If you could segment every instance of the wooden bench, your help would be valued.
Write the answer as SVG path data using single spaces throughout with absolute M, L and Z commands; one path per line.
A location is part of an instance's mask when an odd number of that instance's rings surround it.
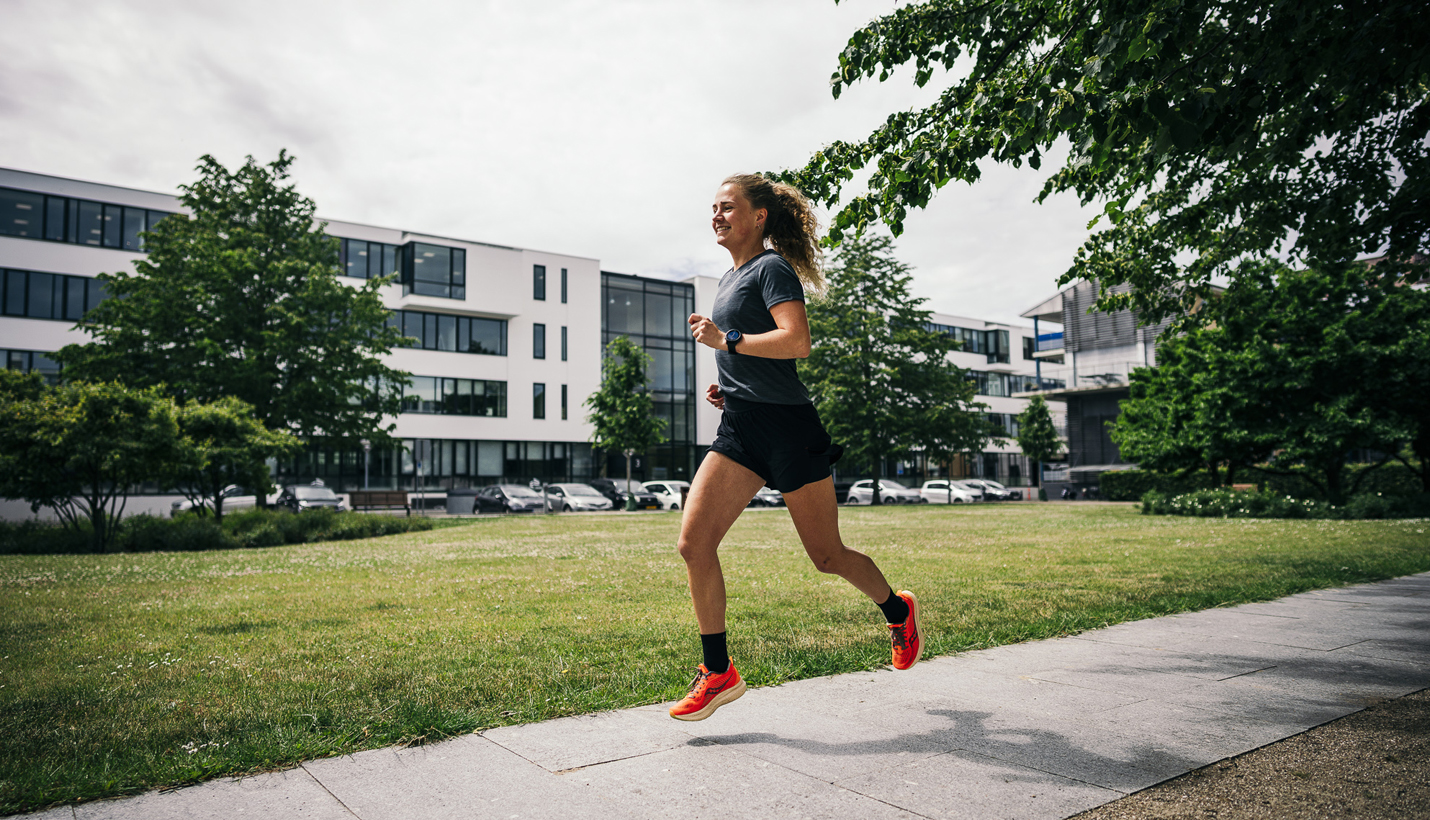
M 349 493 L 349 501 L 351 508 L 355 511 L 362 509 L 366 510 L 381 509 L 404 509 L 410 518 L 411 508 L 406 491 L 385 491 L 357 490 Z
M 1248 483 L 1244 484 L 1239 483 L 1230 485 L 1233 491 L 1246 492 L 1256 493 L 1259 485 L 1252 483 Z

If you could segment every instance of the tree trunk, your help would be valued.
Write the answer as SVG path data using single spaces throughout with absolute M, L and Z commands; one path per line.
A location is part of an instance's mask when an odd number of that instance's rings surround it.
M 881 495 L 882 461 L 882 457 L 875 457 L 873 468 L 874 477 L 871 486 L 872 496 L 871 505 L 878 505 L 882 504 Z

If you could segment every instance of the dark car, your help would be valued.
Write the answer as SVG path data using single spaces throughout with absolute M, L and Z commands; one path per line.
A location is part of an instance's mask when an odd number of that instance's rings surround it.
M 332 490 L 318 482 L 308 485 L 288 485 L 284 487 L 275 503 L 277 508 L 293 512 L 299 512 L 325 508 L 340 512 L 346 510 L 346 505 Z
M 847 501 L 849 491 L 854 482 L 850 481 L 835 481 L 833 485 L 836 497 L 836 503 L 844 505 Z
M 630 480 L 628 490 L 626 479 L 620 479 L 599 478 L 591 481 L 590 485 L 611 501 L 616 509 L 625 509 L 627 493 L 634 493 L 636 509 L 660 509 L 660 502 L 655 494 L 645 489 L 641 482 L 634 479 Z
M 523 485 L 505 484 L 483 487 L 476 495 L 476 513 L 527 513 L 544 511 L 544 500 L 542 495 Z

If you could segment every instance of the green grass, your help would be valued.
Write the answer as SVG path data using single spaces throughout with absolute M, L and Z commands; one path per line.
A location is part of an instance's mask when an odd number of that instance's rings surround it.
M 682 693 L 700 652 L 681 562 L 674 550 L 679 514 L 488 518 L 462 526 L 361 541 L 208 552 L 0 557 L 0 811 L 9 812 L 290 765 L 296 761 L 396 743 L 424 742 L 481 728 L 674 699 Z M 1430 570 L 1430 522 L 1193 519 L 1139 515 L 1132 505 L 1019 504 L 1002 506 L 845 509 L 841 517 L 847 542 L 873 555 L 895 585 L 920 593 L 928 650 L 940 654 L 1077 632 L 1110 623 Z M 812 570 L 783 510 L 743 515 L 721 548 L 729 587 L 731 651 L 752 686 L 871 668 L 888 662 L 887 640 L 876 608 L 841 580 Z

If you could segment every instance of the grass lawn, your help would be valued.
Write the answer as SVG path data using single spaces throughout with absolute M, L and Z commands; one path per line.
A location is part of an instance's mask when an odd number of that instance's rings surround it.
M 669 700 L 681 695 L 699 659 L 699 643 L 675 541 L 680 513 L 482 519 L 463 526 L 362 541 L 199 553 L 0 557 L 0 812 L 287 766 L 301 760 L 397 743 L 431 740 L 486 727 Z M 914 588 L 923 604 L 926 649 L 935 655 L 1075 632 L 1116 622 L 1430 570 L 1430 522 L 1189 519 L 1138 515 L 1132 505 L 1048 504 L 843 509 L 845 541 L 873 555 L 895 585 Z M 784 510 L 747 512 L 721 550 L 727 576 L 732 654 L 752 686 L 888 664 L 888 642 L 877 608 L 837 577 L 821 576 L 807 562 Z

